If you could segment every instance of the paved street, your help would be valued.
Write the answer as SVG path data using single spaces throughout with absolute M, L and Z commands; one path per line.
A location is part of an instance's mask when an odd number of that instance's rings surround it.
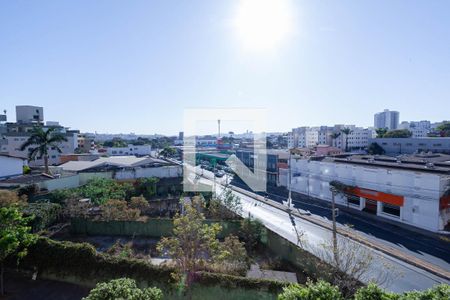
M 371 249 L 374 259 L 369 273 L 376 274 L 386 271 L 390 273 L 391 280 L 381 286 L 395 292 L 400 292 L 415 289 L 425 289 L 441 282 L 450 283 L 449 281 L 441 278 L 407 263 L 375 250 Z M 241 198 L 243 205 L 243 216 L 248 216 L 249 212 L 252 217 L 256 218 L 263 222 L 266 226 L 297 245 L 297 236 L 289 218 L 288 214 L 278 209 L 260 202 L 251 197 L 235 191 L 233 192 Z M 317 253 L 317 251 L 323 251 L 322 243 L 331 238 L 331 231 L 297 217 L 294 217 L 297 229 L 305 232 L 305 238 L 306 242 L 305 249 L 313 253 Z M 211 184 L 212 180 L 201 177 L 200 182 L 207 184 Z M 384 266 L 385 261 L 391 265 L 391 270 L 387 270 Z M 217 185 L 217 192 L 221 192 L 223 187 Z M 204 171 L 204 176 L 211 176 L 210 172 Z M 216 181 L 224 183 L 226 179 L 222 178 Z M 373 237 L 365 234 L 367 238 L 375 238 Z

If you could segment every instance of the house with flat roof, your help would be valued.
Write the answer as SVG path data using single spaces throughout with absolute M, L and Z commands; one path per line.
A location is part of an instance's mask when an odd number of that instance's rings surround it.
M 385 156 L 353 155 L 344 155 L 329 157 L 312 157 L 308 158 L 296 157 L 291 158 L 291 185 L 292 191 L 327 201 L 332 201 L 332 193 L 330 189 L 330 182 L 337 181 L 347 186 L 345 193 L 338 193 L 335 198 L 335 203 L 385 219 L 406 224 L 435 232 L 442 230 L 450 230 L 450 155 L 432 154 L 428 155 L 405 155 L 397 158 Z
M 21 175 L 23 172 L 23 168 L 25 161 L 23 158 L 17 157 L 12 156 L 4 154 L 0 154 L 0 179 Z

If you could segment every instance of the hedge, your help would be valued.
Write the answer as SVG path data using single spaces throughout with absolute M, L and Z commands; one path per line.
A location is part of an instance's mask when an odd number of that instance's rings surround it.
M 36 243 L 30 247 L 27 255 L 19 262 L 19 268 L 25 270 L 33 270 L 37 269 L 40 274 L 48 274 L 55 278 L 75 277 L 94 284 L 98 282 L 123 277 L 133 278 L 138 282 L 145 282 L 145 286 L 155 286 L 161 288 L 165 293 L 174 291 L 175 286 L 171 274 L 175 269 L 163 266 L 155 266 L 143 260 L 115 257 L 96 252 L 94 247 L 86 243 L 76 243 L 65 241 L 55 241 L 41 236 Z M 195 285 L 203 287 L 209 287 L 213 286 L 228 289 L 234 289 L 255 290 L 255 292 L 266 292 L 272 295 L 278 294 L 286 284 L 278 281 L 255 279 L 208 272 L 198 272 Z

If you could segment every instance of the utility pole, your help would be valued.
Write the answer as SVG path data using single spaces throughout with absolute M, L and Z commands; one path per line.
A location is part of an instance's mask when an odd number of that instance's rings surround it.
M 289 212 L 290 209 L 291 211 L 292 201 L 291 184 L 292 170 L 291 166 L 291 162 L 292 154 L 290 149 L 289 152 L 289 157 L 288 166 L 289 170 L 288 173 L 288 198 L 286 204 Z
M 338 255 L 337 237 L 336 218 L 335 200 L 336 190 L 333 186 L 331 189 L 332 197 L 332 216 L 333 230 L 332 235 L 333 233 L 333 251 L 334 259 L 337 265 L 339 264 Z
M 221 121 L 222 120 L 218 119 L 218 138 L 220 138 L 220 133 L 221 135 L 220 127 Z

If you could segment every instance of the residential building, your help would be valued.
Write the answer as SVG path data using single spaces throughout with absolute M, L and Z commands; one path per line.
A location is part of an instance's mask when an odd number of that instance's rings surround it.
M 18 105 L 20 106 L 16 106 L 16 122 L 19 123 L 41 123 L 45 120 L 44 119 L 43 107 L 34 106 L 28 105 Z
M 151 153 L 151 145 L 134 145 L 130 144 L 126 147 L 105 147 L 106 153 L 110 156 L 122 156 L 126 155 L 135 156 L 143 156 L 150 155 Z
M 389 130 L 394 130 L 398 128 L 399 122 L 399 112 L 397 111 L 391 111 L 387 109 L 386 109 L 382 112 L 376 113 L 374 116 L 374 126 L 376 129 L 381 128 L 386 128 Z
M 196 137 L 196 147 L 201 147 L 216 148 L 218 143 L 217 144 L 217 139 L 216 137 L 207 135 L 207 136 L 200 137 Z
M 95 147 L 94 136 L 87 134 L 79 134 L 77 138 L 77 151 L 83 153 L 88 153 L 95 149 Z
M 34 146 L 30 146 L 22 151 L 20 150 L 21 146 L 25 143 L 30 136 L 30 132 L 15 132 L 14 131 L 3 134 L 3 138 L 5 143 L 1 145 L 0 153 L 4 153 L 13 156 L 20 157 L 26 159 L 29 157 L 29 153 Z M 59 147 L 63 154 L 74 153 L 74 151 L 78 145 L 77 139 L 79 132 L 75 130 L 68 130 L 62 127 L 58 129 L 60 134 L 64 135 L 67 140 L 60 143 Z M 48 150 L 49 160 L 49 164 L 52 165 L 59 164 L 60 162 L 59 158 L 61 153 L 55 148 L 53 147 Z M 30 161 L 29 165 L 33 167 L 38 166 L 44 165 L 44 159 L 36 157 L 35 159 Z
M 279 186 L 279 173 L 280 169 L 288 169 L 288 164 L 289 152 L 286 150 L 280 150 L 270 149 L 266 150 L 266 163 L 259 166 L 255 166 L 255 157 L 260 154 L 256 153 L 252 150 L 240 149 L 236 150 L 236 154 L 237 158 L 241 160 L 244 165 L 253 171 L 256 169 L 266 173 L 267 179 L 267 185 L 274 186 Z M 262 168 L 265 167 L 265 169 Z
M 292 133 L 288 135 L 288 148 L 310 148 L 316 146 L 319 142 L 319 127 L 300 127 L 292 129 Z
M 20 149 L 22 145 L 27 141 L 36 125 L 42 126 L 43 130 L 54 128 L 56 132 L 64 136 L 68 140 L 62 142 L 58 145 L 63 154 L 66 153 L 74 153 L 74 151 L 78 146 L 78 130 L 69 130 L 69 129 L 59 125 L 55 122 L 50 122 L 48 126 L 43 124 L 43 107 L 22 105 L 24 106 L 16 106 L 16 114 L 17 122 L 14 123 L 10 122 L 5 124 L 6 129 L 2 134 L 2 141 L 0 144 L 0 153 L 22 158 L 27 159 L 31 150 L 34 146 L 30 146 L 22 151 Z M 59 159 L 60 153 L 56 148 L 52 147 L 49 151 L 49 164 L 54 165 L 60 163 Z M 31 167 L 44 165 L 44 159 L 36 157 L 36 158 L 28 163 Z
M 345 194 L 338 194 L 335 198 L 337 204 L 372 214 L 382 218 L 406 224 L 433 231 L 439 231 L 449 226 L 450 214 L 450 197 L 449 193 L 450 185 L 450 156 L 440 155 L 432 157 L 417 156 L 405 157 L 401 159 L 386 157 L 379 157 L 356 155 L 354 156 L 321 157 L 305 158 L 297 157 L 291 159 L 291 183 L 292 191 L 321 199 L 327 201 L 331 201 L 330 182 L 336 180 L 348 186 Z
M 384 149 L 386 155 L 391 155 L 406 154 L 410 154 L 422 152 L 445 153 L 450 154 L 450 137 L 426 137 L 422 138 L 375 138 L 369 139 L 369 143 L 376 143 Z
M 55 168 L 65 172 L 77 173 L 80 177 L 80 185 L 84 184 L 91 179 L 96 177 L 105 178 L 110 178 L 118 180 L 130 180 L 140 178 L 152 177 L 165 178 L 182 176 L 182 166 L 168 161 L 151 157 L 119 156 L 113 156 L 109 157 L 103 157 L 90 161 L 69 161 Z
M 412 134 L 411 138 L 427 137 L 431 130 L 431 122 L 426 120 L 421 120 L 423 121 L 412 121 L 410 122 L 404 121 L 399 125 L 398 129 L 404 129 L 409 130 Z
M 2 179 L 10 177 L 15 176 L 21 175 L 23 172 L 24 160 L 23 158 L 15 157 L 7 155 L 0 154 L 0 178 Z

